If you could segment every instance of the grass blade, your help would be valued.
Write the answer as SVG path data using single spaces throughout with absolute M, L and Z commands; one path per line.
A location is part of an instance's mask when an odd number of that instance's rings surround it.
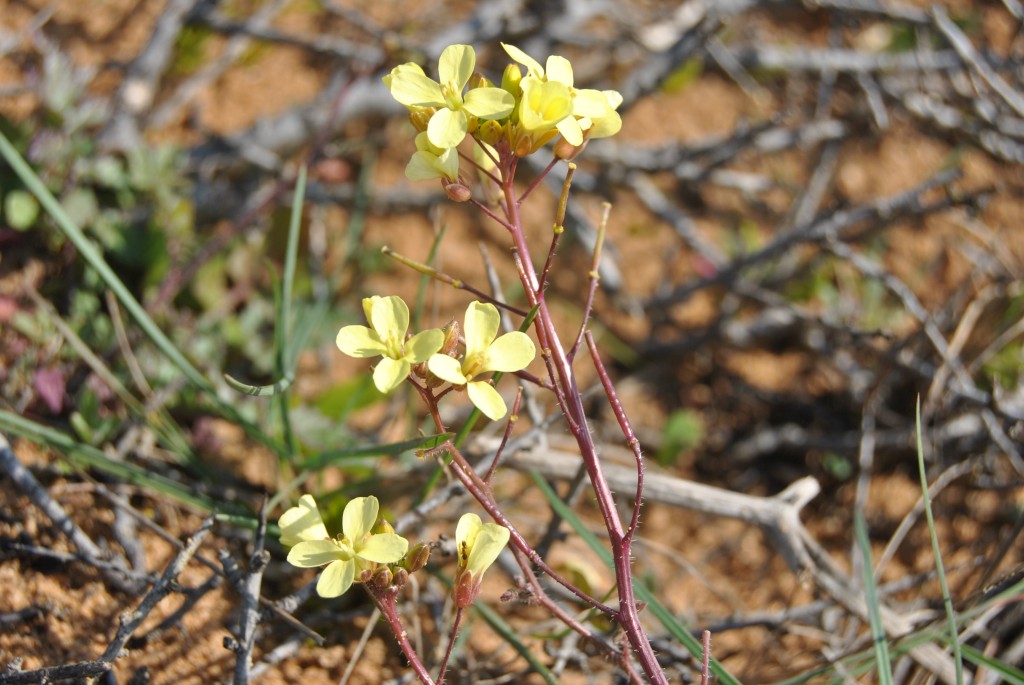
M 93 468 L 127 482 L 145 487 L 168 496 L 203 512 L 207 512 L 224 509 L 246 518 L 255 518 L 241 506 L 219 503 L 207 497 L 195 493 L 193 488 L 165 477 L 155 474 L 144 468 L 125 462 L 112 459 L 99 449 L 79 442 L 68 434 L 0 409 L 0 429 L 36 443 L 45 445 L 61 453 L 73 465 L 79 468 Z
M 27 189 L 32 193 L 90 267 L 94 269 L 106 285 L 110 289 L 148 337 L 189 382 L 206 394 L 224 416 L 244 427 L 248 433 L 280 455 L 283 448 L 253 424 L 242 417 L 234 407 L 218 397 L 216 390 L 212 384 L 184 355 L 164 332 L 160 329 L 106 261 L 101 253 L 80 227 L 73 222 L 43 182 L 0 130 L 0 155 L 10 165 Z
M 936 571 L 941 590 L 955 666 L 956 680 L 957 685 L 963 685 L 964 680 L 963 667 L 963 657 L 961 652 L 957 626 L 957 618 L 950 595 L 933 515 L 924 460 L 921 420 L 920 398 L 918 397 L 916 405 L 916 442 L 918 466 L 922 491 L 922 496 L 928 529 L 936 565 Z
M 893 678 L 891 660 L 887 638 L 884 631 L 880 614 L 880 608 L 875 581 L 870 546 L 865 523 L 861 511 L 856 511 L 854 520 L 856 541 L 863 557 L 863 578 L 865 586 L 865 598 L 869 615 L 871 633 L 874 647 L 877 672 L 880 685 L 893 685 Z

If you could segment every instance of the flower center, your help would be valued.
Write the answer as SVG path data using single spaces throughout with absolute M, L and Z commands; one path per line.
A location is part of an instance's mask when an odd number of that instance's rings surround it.
M 463 100 L 459 86 L 454 80 L 440 84 L 442 95 L 448 108 L 454 111 L 460 109 L 463 104 Z

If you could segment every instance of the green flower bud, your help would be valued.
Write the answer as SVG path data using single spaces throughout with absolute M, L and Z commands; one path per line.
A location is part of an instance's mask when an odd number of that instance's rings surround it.
M 514 64 L 508 64 L 502 75 L 501 88 L 511 94 L 518 99 L 520 92 L 520 82 L 522 79 L 522 74 L 518 65 Z
M 476 132 L 476 138 L 482 142 L 492 146 L 496 145 L 504 136 L 505 131 L 505 127 L 493 120 L 489 120 L 481 123 Z

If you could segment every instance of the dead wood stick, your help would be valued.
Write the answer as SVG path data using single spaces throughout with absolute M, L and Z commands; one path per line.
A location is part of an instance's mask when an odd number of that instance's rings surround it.
M 214 519 L 211 515 L 205 519 L 199 528 L 185 544 L 167 567 L 158 581 L 143 598 L 136 610 L 122 615 L 117 633 L 99 660 L 110 663 L 120 655 L 125 645 L 160 600 L 167 596 L 173 589 L 173 585 L 197 551 L 202 542 L 212 529 Z
M 964 62 L 973 70 L 1020 116 L 1024 116 L 1024 97 L 998 74 L 977 52 L 970 41 L 956 24 L 949 18 L 944 9 L 938 6 L 932 6 L 932 15 L 936 26 Z
M 263 574 L 271 557 L 265 548 L 267 522 L 266 517 L 266 496 L 264 500 L 259 513 L 259 524 L 255 533 L 254 548 L 249 564 L 247 573 L 238 588 L 242 596 L 242 607 L 235 650 L 237 655 L 234 676 L 233 685 L 248 685 L 252 663 L 252 654 L 255 643 L 256 631 L 260 617 L 259 601 Z
M 47 683 L 59 680 L 66 680 L 73 679 L 77 682 L 81 680 L 95 678 L 108 672 L 112 666 L 108 663 L 97 661 L 86 661 L 52 667 L 41 668 L 28 671 L 20 671 L 20 659 L 16 659 L 6 665 L 0 673 L 0 685 L 14 685 Z
M 69 538 L 76 547 L 79 558 L 99 569 L 108 583 L 117 590 L 132 594 L 138 594 L 145 585 L 146 578 L 131 571 L 124 560 L 104 551 L 76 524 L 28 469 L 15 456 L 5 436 L 0 433 L 0 467 L 30 499 L 36 507 L 52 521 L 57 528 Z
M 796 481 L 780 493 L 772 497 L 758 497 L 737 493 L 659 473 L 651 473 L 645 482 L 644 496 L 647 501 L 659 502 L 719 516 L 741 520 L 762 527 L 779 543 L 779 549 L 788 564 L 798 573 L 806 572 L 813 565 L 800 540 L 799 531 L 803 529 L 798 512 L 821 490 L 817 480 L 809 476 Z M 568 480 L 575 476 L 578 466 L 578 457 L 548 448 L 543 454 L 538 451 L 518 451 L 507 456 L 506 464 L 518 469 L 534 470 L 545 476 Z M 611 489 L 620 492 L 635 492 L 637 476 L 635 468 L 605 463 L 603 469 Z

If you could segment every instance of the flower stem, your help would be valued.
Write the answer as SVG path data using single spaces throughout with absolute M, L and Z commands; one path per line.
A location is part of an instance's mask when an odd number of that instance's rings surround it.
M 571 432 L 576 440 L 602 515 L 612 549 L 620 609 L 613 614 L 622 628 L 646 676 L 654 683 L 667 685 L 667 680 L 657 660 L 640 620 L 633 592 L 630 562 L 630 550 L 633 531 L 632 521 L 629 533 L 625 530 L 616 510 L 613 496 L 601 468 L 572 366 L 558 336 L 531 258 L 520 213 L 520 200 L 516 197 L 514 183 L 516 160 L 513 155 L 504 155 L 500 166 L 506 219 L 502 224 L 511 227 L 509 232 L 521 263 L 520 274 L 530 306 L 538 308 L 534 325 L 546 363 L 555 370 L 557 377 L 551 380 L 561 388 L 556 395 Z
M 364 586 L 373 599 L 396 639 L 403 653 L 409 661 L 411 666 L 423 685 L 437 685 L 430 675 L 410 641 L 398 614 L 396 601 L 397 589 L 393 586 L 380 590 L 368 583 Z
M 457 638 L 463 615 L 463 608 L 457 608 L 450 634 L 448 643 L 445 654 L 443 658 L 437 679 L 437 685 L 443 685 L 448 664 Z

